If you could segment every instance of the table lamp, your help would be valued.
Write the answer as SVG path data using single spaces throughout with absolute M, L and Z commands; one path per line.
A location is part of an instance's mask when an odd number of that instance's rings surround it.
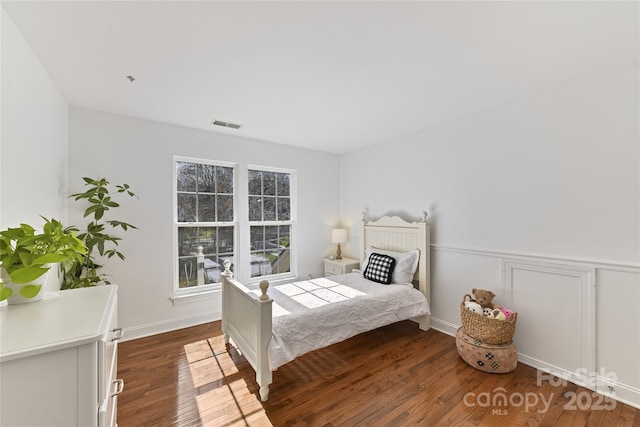
M 332 229 L 331 242 L 333 243 L 337 243 L 336 258 L 334 258 L 338 260 L 342 259 L 341 244 L 348 241 L 347 230 L 345 229 Z

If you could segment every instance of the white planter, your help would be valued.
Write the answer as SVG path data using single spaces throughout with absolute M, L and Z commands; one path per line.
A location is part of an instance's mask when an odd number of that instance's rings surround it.
M 54 283 L 58 280 L 59 264 L 49 264 L 45 266 L 50 267 L 49 271 L 42 276 L 31 282 L 20 284 L 15 284 L 11 282 L 9 276 L 4 269 L 0 269 L 0 278 L 2 281 L 4 286 L 10 288 L 13 292 L 12 296 L 7 299 L 7 303 L 12 305 L 15 304 L 22 304 L 36 302 L 43 299 L 45 291 L 50 291 L 53 289 L 47 289 L 47 285 L 50 281 Z M 29 285 L 40 285 L 40 289 L 34 297 L 28 298 L 23 297 L 20 293 L 21 288 Z
M 64 277 L 64 275 L 62 271 L 62 267 L 60 263 L 54 263 L 56 264 L 51 264 L 51 268 L 47 274 L 48 275 L 46 283 L 46 292 L 53 292 L 60 291 Z

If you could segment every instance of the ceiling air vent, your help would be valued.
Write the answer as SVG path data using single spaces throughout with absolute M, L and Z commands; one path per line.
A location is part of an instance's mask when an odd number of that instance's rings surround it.
M 241 125 L 227 122 L 218 120 L 215 120 L 211 123 L 214 125 L 220 126 L 222 127 L 226 127 L 234 129 L 238 129 L 242 126 Z

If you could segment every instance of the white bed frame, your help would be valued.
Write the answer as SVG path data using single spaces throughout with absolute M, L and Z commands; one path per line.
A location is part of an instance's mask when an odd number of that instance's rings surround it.
M 268 359 L 268 348 L 272 333 L 272 300 L 267 293 L 269 283 L 265 280 L 259 283 L 263 294 L 259 296 L 233 278 L 229 261 L 225 261 L 222 276 L 222 329 L 226 345 L 231 340 L 255 370 L 260 396 L 263 402 L 267 401 L 272 377 Z M 427 219 L 427 213 L 423 211 L 422 220 L 418 222 L 407 222 L 396 216 L 385 216 L 376 221 L 367 221 L 365 213 L 362 219 L 362 247 L 360 253 L 360 258 L 364 257 L 365 248 L 369 246 L 392 251 L 402 252 L 415 249 L 419 249 L 419 264 L 414 277 L 419 289 L 430 302 L 430 228 Z M 424 315 L 417 319 L 420 328 L 427 331 L 430 327 L 430 315 Z

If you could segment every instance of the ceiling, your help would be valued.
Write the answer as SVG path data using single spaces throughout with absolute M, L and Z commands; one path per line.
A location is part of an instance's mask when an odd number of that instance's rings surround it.
M 335 153 L 348 152 L 463 117 L 577 80 L 585 80 L 638 62 L 639 15 L 637 2 L 456 2 L 301 2 L 125 1 L 1 2 L 70 105 L 123 115 Z M 238 130 L 212 126 L 213 119 L 241 124 Z

